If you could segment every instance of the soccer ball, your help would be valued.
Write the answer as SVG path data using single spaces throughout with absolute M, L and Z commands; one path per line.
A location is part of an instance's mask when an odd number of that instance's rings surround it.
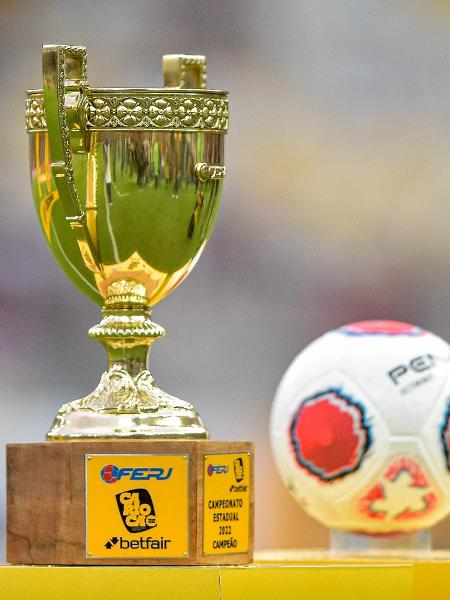
M 271 413 L 271 439 L 273 452 L 280 475 L 290 491 L 309 514 L 329 527 L 371 534 L 388 534 L 412 531 L 432 526 L 450 513 L 450 347 L 444 340 L 429 332 L 409 324 L 390 321 L 366 321 L 343 326 L 320 337 L 297 356 L 286 372 L 277 390 Z

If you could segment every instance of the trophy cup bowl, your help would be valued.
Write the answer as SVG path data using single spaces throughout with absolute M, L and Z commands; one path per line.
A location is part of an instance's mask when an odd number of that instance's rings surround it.
M 206 89 L 206 62 L 203 56 L 168 55 L 163 58 L 164 87 L 156 89 L 93 88 L 88 86 L 86 75 L 86 50 L 82 47 L 52 45 L 43 47 L 43 91 L 29 91 L 26 103 L 26 121 L 30 142 L 30 168 L 34 201 L 45 238 L 54 256 L 69 279 L 92 300 L 102 306 L 102 321 L 89 330 L 90 337 L 102 343 L 108 354 L 109 365 L 97 388 L 87 397 L 62 405 L 47 436 L 49 440 L 95 438 L 208 438 L 208 433 L 193 406 L 158 389 L 145 365 L 150 344 L 164 335 L 164 329 L 151 320 L 151 308 L 180 284 L 195 265 L 213 230 L 222 190 L 224 139 L 228 124 L 227 92 Z

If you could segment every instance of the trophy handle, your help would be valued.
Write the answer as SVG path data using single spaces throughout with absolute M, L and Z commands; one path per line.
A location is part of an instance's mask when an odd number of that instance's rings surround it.
M 206 89 L 207 76 L 206 57 L 202 55 L 171 54 L 169 55 L 164 55 L 162 61 L 164 85 L 166 87 L 180 89 Z
M 71 156 L 72 150 L 76 152 L 87 152 L 87 137 L 84 130 L 84 124 L 80 116 L 84 111 L 78 109 L 85 101 L 84 88 L 87 87 L 86 51 L 84 47 L 60 45 L 44 45 L 42 58 L 44 103 L 52 161 L 51 166 L 57 189 L 66 218 L 75 234 L 83 259 L 90 270 L 97 272 L 101 270 L 99 258 L 87 227 L 86 216 L 81 204 L 75 184 Z

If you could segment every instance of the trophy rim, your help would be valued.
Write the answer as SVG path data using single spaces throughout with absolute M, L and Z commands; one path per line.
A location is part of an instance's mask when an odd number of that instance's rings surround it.
M 89 96 L 97 93 L 104 94 L 131 94 L 162 95 L 184 95 L 189 96 L 193 95 L 198 96 L 216 96 L 227 97 L 230 93 L 224 90 L 193 88 L 178 88 L 162 87 L 158 88 L 144 87 L 125 88 L 117 87 L 89 87 L 86 91 Z M 43 96 L 43 88 L 37 88 L 35 89 L 29 89 L 25 92 L 27 96 Z
M 80 89 L 78 105 L 80 125 L 87 130 L 117 130 L 208 131 L 224 134 L 228 131 L 228 92 L 219 90 L 167 88 L 93 88 Z M 44 95 L 43 90 L 28 90 L 25 102 L 25 118 L 27 132 L 47 131 Z M 132 112 L 128 105 L 131 100 L 134 104 L 132 108 L 139 108 L 139 114 Z M 161 112 L 166 108 L 171 108 L 173 113 L 170 117 Z M 161 106 L 162 101 L 166 102 Z

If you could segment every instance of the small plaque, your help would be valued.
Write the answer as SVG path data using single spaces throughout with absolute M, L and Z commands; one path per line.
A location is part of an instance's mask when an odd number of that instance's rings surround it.
M 188 555 L 188 455 L 89 454 L 85 455 L 86 489 L 86 558 L 136 558 L 183 557 Z
M 250 484 L 250 466 L 251 457 L 249 453 L 223 453 L 204 455 L 204 500 L 203 523 L 203 555 L 248 553 L 249 545 Z

